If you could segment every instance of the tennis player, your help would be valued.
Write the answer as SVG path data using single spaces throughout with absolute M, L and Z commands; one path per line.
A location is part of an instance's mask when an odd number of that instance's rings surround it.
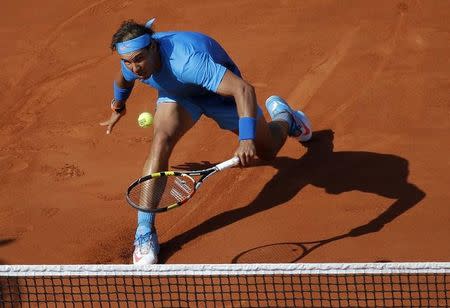
M 302 142 L 309 140 L 312 134 L 310 122 L 303 112 L 291 109 L 287 102 L 278 96 L 270 96 L 265 104 L 273 121 L 267 123 L 260 108 L 257 104 L 254 87 L 243 79 L 237 66 L 222 47 L 213 39 L 201 33 L 187 32 L 156 32 L 151 29 L 155 19 L 151 19 L 145 24 L 139 24 L 132 20 L 124 21 L 112 38 L 111 49 L 118 52 L 121 67 L 113 83 L 114 98 L 111 103 L 112 113 L 109 120 L 99 124 L 106 126 L 107 134 L 111 133 L 113 127 L 124 113 L 127 100 L 137 80 L 156 89 L 158 93 L 154 118 L 152 145 L 143 169 L 143 175 L 168 169 L 168 161 L 174 147 L 181 137 L 204 115 L 212 119 L 223 129 L 234 132 L 238 138 L 238 145 L 234 155 L 239 157 L 241 166 L 247 166 L 256 156 L 264 160 L 272 160 L 286 141 L 288 135 Z M 157 263 L 159 247 L 154 221 L 154 215 L 139 211 L 137 228 L 135 236 L 133 259 L 133 264 L 150 264 Z

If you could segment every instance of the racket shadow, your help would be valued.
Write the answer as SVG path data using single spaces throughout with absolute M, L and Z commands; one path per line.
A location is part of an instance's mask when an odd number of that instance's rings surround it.
M 269 244 L 250 249 L 239 254 L 232 259 L 231 263 L 295 263 L 308 255 L 315 250 L 324 245 L 350 236 L 349 234 L 345 234 L 326 239 L 317 241 L 303 242 L 292 242 Z
M 361 151 L 344 151 L 334 152 L 334 133 L 331 129 L 313 132 L 313 138 L 302 145 L 308 150 L 300 158 L 278 157 L 270 163 L 278 171 L 251 203 L 242 207 L 230 210 L 216 215 L 162 244 L 160 259 L 163 263 L 184 245 L 196 238 L 224 227 L 242 219 L 284 204 L 293 198 L 307 185 L 312 185 L 323 189 L 329 194 L 339 194 L 355 190 L 375 194 L 395 201 L 380 214 L 367 223 L 359 226 L 348 226 L 351 230 L 345 235 L 355 237 L 379 231 L 386 225 L 420 202 L 426 195 L 423 191 L 413 184 L 408 182 L 408 161 L 401 157 L 393 155 Z M 333 240 L 338 240 L 343 237 L 337 236 Z

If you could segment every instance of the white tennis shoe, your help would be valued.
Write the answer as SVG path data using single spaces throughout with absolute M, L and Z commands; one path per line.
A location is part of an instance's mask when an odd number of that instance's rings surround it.
M 156 264 L 158 261 L 158 254 L 160 249 L 156 232 L 149 232 L 142 235 L 137 238 L 138 239 L 134 242 L 135 248 L 133 254 L 133 264 L 138 265 L 145 265 Z
M 301 142 L 305 142 L 311 139 L 312 133 L 312 126 L 310 121 L 306 115 L 300 110 L 294 111 L 283 98 L 273 95 L 266 100 L 265 105 L 272 119 L 275 120 L 279 114 L 283 113 L 287 113 L 291 115 L 293 119 L 292 124 L 289 130 L 289 136 L 296 138 Z

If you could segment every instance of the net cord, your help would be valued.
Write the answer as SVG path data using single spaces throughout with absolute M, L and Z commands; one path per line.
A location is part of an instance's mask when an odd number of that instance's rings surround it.
M 66 265 L 0 265 L 0 277 L 51 276 L 163 276 L 178 276 L 182 275 L 201 276 L 232 275 L 287 275 L 291 274 L 298 275 L 309 275 L 313 274 L 318 275 L 373 274 L 431 274 L 435 273 L 446 274 L 450 273 L 450 262 L 420 262 L 416 263 L 311 263 L 277 264 L 180 264 L 139 266 L 124 264 L 112 264 L 96 265 L 92 264 Z

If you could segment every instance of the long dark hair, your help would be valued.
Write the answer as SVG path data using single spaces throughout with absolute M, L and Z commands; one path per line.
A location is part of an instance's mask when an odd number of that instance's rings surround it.
M 112 51 L 116 51 L 116 44 L 122 42 L 133 39 L 147 33 L 153 36 L 154 32 L 151 28 L 146 28 L 144 24 L 140 24 L 132 20 L 125 20 L 121 25 L 114 35 L 113 34 L 110 47 Z

